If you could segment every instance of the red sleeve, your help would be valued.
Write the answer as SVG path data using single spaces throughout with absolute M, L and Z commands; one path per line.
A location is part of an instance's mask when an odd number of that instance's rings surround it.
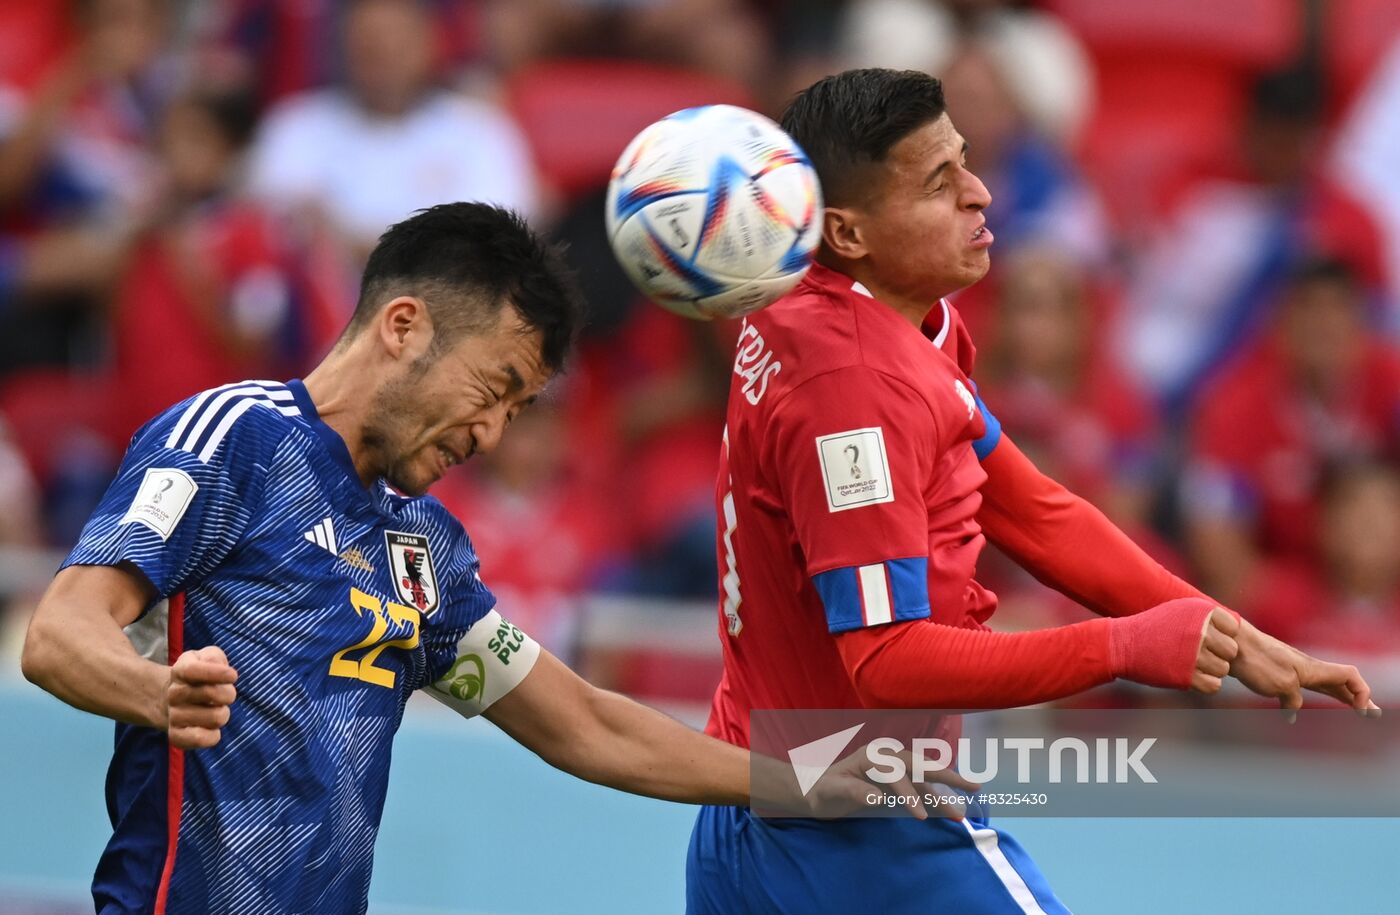
M 1098 619 L 1063 627 L 1013 634 L 953 627 L 926 621 L 873 630 L 855 630 L 837 638 L 838 650 L 864 703 L 873 707 L 914 707 L 946 709 L 1014 707 L 1062 698 L 1120 677 L 1153 686 L 1183 690 L 1193 685 L 1202 641 L 1217 606 L 1201 597 L 1171 600 L 1127 618 Z
M 989 477 L 982 488 L 983 500 L 977 519 L 988 538 L 1037 579 L 1103 616 L 1128 616 L 1177 597 L 1207 597 L 1157 563 L 1097 509 L 1039 471 L 1005 435 L 981 464 Z
M 1023 633 L 998 633 L 987 630 L 958 628 L 931 622 L 917 622 L 883 629 L 851 631 L 837 638 L 838 649 L 859 695 L 868 706 L 879 708 L 969 709 L 1018 707 L 1059 699 L 1114 680 L 1109 620 L 1090 620 L 1078 624 Z
M 833 632 L 928 616 L 928 514 L 923 491 L 932 471 L 937 445 L 937 425 L 928 403 L 908 385 L 866 366 L 850 366 L 819 375 L 791 391 L 775 409 L 770 427 L 770 465 L 777 469 L 782 502 L 795 528 L 806 569 L 824 603 L 829 630 Z

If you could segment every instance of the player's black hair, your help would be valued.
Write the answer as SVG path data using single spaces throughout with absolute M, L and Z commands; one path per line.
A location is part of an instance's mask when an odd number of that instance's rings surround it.
M 358 303 L 342 338 L 342 344 L 357 335 L 390 299 L 402 295 L 417 296 L 426 303 L 434 326 L 433 352 L 438 352 L 467 334 L 484 332 L 495 325 L 504 306 L 514 307 L 527 327 L 542 334 L 542 361 L 552 371 L 561 370 L 581 320 L 582 300 L 575 277 L 565 263 L 561 250 L 533 231 L 520 215 L 507 209 L 483 203 L 461 202 L 431 206 L 390 227 L 380 238 L 365 266 Z
M 246 148 L 251 142 L 257 129 L 259 114 L 256 98 L 249 92 L 242 89 L 210 89 L 193 92 L 185 98 L 185 103 L 203 112 L 215 125 L 231 148 L 238 150 Z
M 1294 290 L 1315 285 L 1333 285 L 1342 287 L 1351 292 L 1360 292 L 1361 282 L 1354 268 L 1345 261 L 1337 257 L 1323 254 L 1305 258 L 1293 266 L 1288 277 L 1288 286 Z
M 1268 120 L 1296 124 L 1311 124 L 1323 116 L 1325 103 L 1323 79 L 1315 68 L 1307 66 L 1297 66 L 1261 74 L 1250 87 L 1250 115 L 1257 120 Z
M 862 174 L 868 166 L 882 162 L 892 147 L 915 130 L 942 116 L 946 110 L 941 82 L 921 71 L 871 68 L 851 70 L 826 77 L 796 95 L 782 116 L 781 126 L 805 150 L 818 175 L 826 202 L 840 205 L 852 199 L 862 185 Z

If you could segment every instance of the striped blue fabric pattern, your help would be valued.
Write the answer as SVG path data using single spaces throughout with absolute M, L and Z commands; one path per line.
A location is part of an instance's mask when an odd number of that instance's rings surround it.
M 462 525 L 432 497 L 404 498 L 378 482 L 367 488 L 355 474 L 342 441 L 318 417 L 303 384 L 253 381 L 210 390 L 171 408 L 138 432 L 114 480 L 64 565 L 130 563 L 151 582 L 160 600 L 182 592 L 184 648 L 218 645 L 239 672 L 238 697 L 218 747 L 184 754 L 174 861 L 168 891 L 169 911 L 364 912 L 374 843 L 383 805 L 392 739 L 409 695 L 449 669 L 459 640 L 495 603 Z M 167 742 L 160 731 L 121 725 L 107 786 L 114 833 L 94 876 L 94 898 L 103 912 L 150 912 L 167 858 Z M 149 470 L 183 471 L 197 489 L 165 539 L 148 525 L 125 520 Z M 152 657 L 162 655 L 163 619 L 143 620 L 131 629 Z M 390 535 L 428 554 L 410 569 L 390 545 Z

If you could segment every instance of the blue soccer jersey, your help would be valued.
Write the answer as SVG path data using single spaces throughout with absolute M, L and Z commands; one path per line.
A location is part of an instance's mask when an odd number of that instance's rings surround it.
M 136 434 L 114 481 L 64 565 L 132 564 L 152 583 L 159 598 L 126 633 L 150 659 L 170 664 L 181 651 L 218 645 L 239 672 L 238 696 L 218 746 L 189 753 L 170 748 L 162 731 L 118 723 L 106 797 L 114 832 L 96 870 L 93 891 L 98 912 L 358 912 L 366 909 L 372 854 L 386 790 L 391 741 L 410 693 L 446 675 L 456 659 L 459 639 L 491 610 L 495 599 L 479 578 L 477 557 L 462 526 L 434 499 L 400 497 L 382 484 L 362 486 L 343 440 L 320 420 L 303 384 L 254 381 L 203 392 L 156 417 Z

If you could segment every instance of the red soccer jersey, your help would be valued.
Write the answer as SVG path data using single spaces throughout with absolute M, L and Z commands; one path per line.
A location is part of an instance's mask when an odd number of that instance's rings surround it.
M 725 666 L 707 731 L 732 743 L 747 747 L 750 709 L 863 707 L 837 649 L 835 636 L 863 627 L 925 619 L 953 626 L 979 628 L 995 609 L 995 597 L 972 578 L 984 538 L 975 519 L 985 476 L 977 456 L 994 446 L 1000 427 L 982 410 L 969 377 L 975 352 L 955 310 L 944 301 L 934 307 L 922 332 L 844 275 L 815 264 L 796 290 L 747 320 L 738 341 L 718 483 L 720 619 Z

